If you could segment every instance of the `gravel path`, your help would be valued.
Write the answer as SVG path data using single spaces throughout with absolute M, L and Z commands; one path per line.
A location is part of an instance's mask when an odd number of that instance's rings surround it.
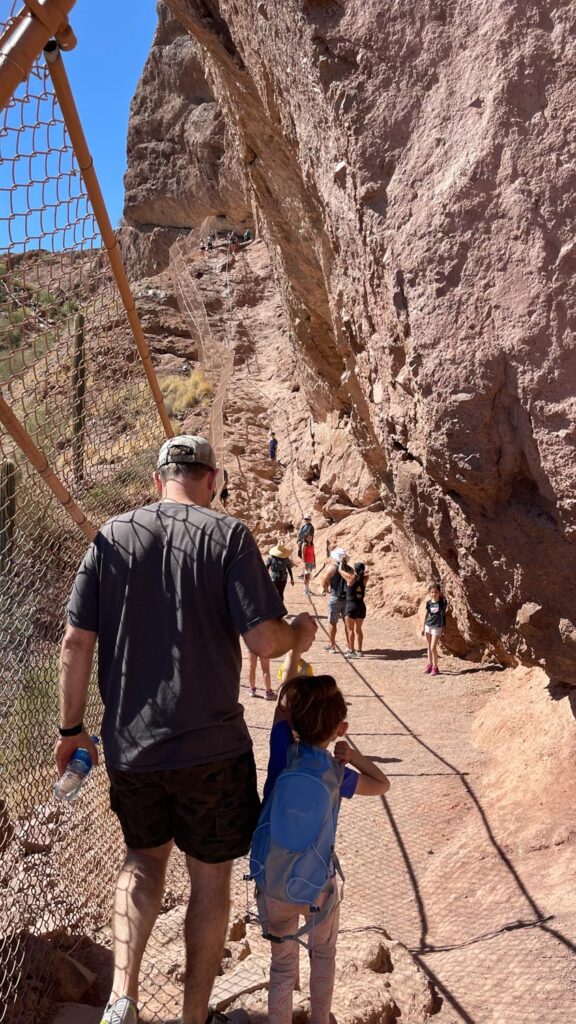
M 482 805 L 482 755 L 468 739 L 473 715 L 498 688 L 503 674 L 496 668 L 480 668 L 452 658 L 443 659 L 443 675 L 432 678 L 423 673 L 425 662 L 411 624 L 401 619 L 367 620 L 364 658 L 349 662 L 341 655 L 325 653 L 325 599 L 316 597 L 311 601 L 320 623 L 319 635 L 309 656 L 316 672 L 334 673 L 349 703 L 350 735 L 364 753 L 377 758 L 393 783 L 388 798 L 345 800 L 340 820 L 338 849 L 347 879 L 341 929 L 379 926 L 406 945 L 444 1000 L 437 1020 L 443 1024 L 462 1021 L 472 1024 L 538 1024 L 551 1018 L 570 1020 L 576 996 L 576 968 L 572 955 L 576 933 L 574 917 L 563 918 L 562 906 L 542 906 L 537 891 L 529 891 L 491 826 Z M 261 700 L 246 701 L 248 721 L 254 737 L 260 778 L 264 779 L 272 706 Z M 305 608 L 299 585 L 287 594 L 291 612 Z

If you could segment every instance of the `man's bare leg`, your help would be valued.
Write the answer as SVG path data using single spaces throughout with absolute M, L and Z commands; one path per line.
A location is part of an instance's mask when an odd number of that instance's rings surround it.
M 118 878 L 113 911 L 113 944 L 115 968 L 110 1002 L 126 995 L 137 1002 L 139 972 L 144 951 L 161 906 L 167 863 L 173 843 L 169 842 L 159 847 L 142 850 L 127 850 L 126 857 Z
M 187 863 L 191 884 L 190 898 L 185 925 L 185 939 L 187 956 L 182 1024 L 205 1024 L 212 987 L 221 962 L 229 916 L 230 894 L 231 861 L 218 864 L 205 864 L 187 855 Z

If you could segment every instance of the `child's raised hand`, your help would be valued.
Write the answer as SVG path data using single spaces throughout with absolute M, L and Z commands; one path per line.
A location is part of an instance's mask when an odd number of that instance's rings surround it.
M 353 749 L 346 740 L 340 740 L 336 742 L 334 749 L 334 758 L 344 764 L 348 763 L 353 753 Z

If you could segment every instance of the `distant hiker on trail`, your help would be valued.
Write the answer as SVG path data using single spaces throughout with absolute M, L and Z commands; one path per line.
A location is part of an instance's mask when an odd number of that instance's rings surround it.
M 277 460 L 277 454 L 278 444 L 275 433 L 271 430 L 268 445 L 268 452 L 270 460 L 274 462 Z
M 365 565 L 361 561 L 354 564 L 353 571 L 349 570 L 344 564 L 340 565 L 339 574 L 345 580 L 347 585 L 344 615 L 349 649 L 345 656 L 355 658 L 363 656 L 363 623 L 366 617 L 365 592 L 368 575 L 365 571 Z
M 334 850 L 335 829 L 342 797 L 383 796 L 391 787 L 388 779 L 377 766 L 344 739 L 348 728 L 346 702 L 332 675 L 293 676 L 301 654 L 295 648 L 287 670 L 288 678 L 281 688 L 270 739 L 268 774 L 264 789 L 264 807 L 251 845 L 250 872 L 255 880 L 260 921 L 264 934 L 271 938 L 271 966 L 268 999 L 268 1020 L 274 1024 L 292 1024 L 293 994 L 299 975 L 299 937 L 306 935 L 310 961 L 310 1019 L 313 1024 L 329 1024 L 335 976 L 335 960 L 341 899 L 336 876 L 342 874 Z M 336 740 L 333 755 L 327 749 Z
M 438 660 L 438 644 L 445 631 L 446 623 L 447 601 L 443 594 L 439 583 L 433 582 L 428 587 L 429 598 L 426 603 L 425 618 L 422 633 L 426 640 L 428 653 L 428 662 L 425 673 L 433 675 L 439 675 Z
M 291 553 L 290 549 L 279 543 L 271 548 L 269 554 L 266 564 L 271 579 L 279 593 L 280 597 L 283 597 L 288 577 L 290 578 L 291 584 L 294 587 L 294 581 L 290 557 Z
M 345 615 L 347 585 L 346 581 L 340 574 L 339 570 L 347 555 L 346 549 L 336 548 L 330 552 L 331 565 L 322 581 L 323 593 L 329 595 L 328 610 L 329 636 L 329 642 L 324 649 L 332 653 L 337 653 L 336 640 L 337 627 L 338 621 L 342 618 L 346 632 Z
M 246 229 L 243 234 L 242 239 L 244 243 L 249 243 L 252 239 L 252 233 L 250 229 Z
M 312 596 L 310 585 L 311 576 L 315 569 L 316 565 L 314 545 L 308 534 L 303 541 L 302 554 L 302 558 L 304 565 L 304 594 L 308 597 Z
M 304 564 L 304 590 L 305 596 L 311 596 L 310 585 L 311 573 L 314 571 L 316 564 L 314 544 L 313 545 L 315 531 L 310 514 L 306 513 L 297 536 L 297 545 L 298 555 L 302 560 Z
M 315 531 L 312 521 L 312 518 L 310 514 L 306 513 L 303 518 L 303 522 L 299 529 L 296 542 L 297 544 L 298 557 L 302 558 L 302 549 L 305 538 L 308 538 L 313 544 Z
M 254 652 L 249 651 L 249 677 L 248 677 L 250 693 L 250 697 L 256 697 L 257 692 L 256 681 L 257 666 L 259 661 L 262 672 L 265 688 L 265 699 L 271 701 L 276 701 L 276 694 L 272 688 L 271 677 L 270 659 L 257 656 Z
M 167 439 L 161 447 L 154 478 L 159 500 L 116 517 L 103 525 L 89 548 L 78 571 L 68 607 L 68 623 L 60 652 L 60 734 L 54 753 L 60 776 L 77 747 L 87 748 L 95 764 L 99 755 L 84 720 L 94 652 L 98 641 L 98 681 L 105 712 L 101 728 L 112 807 L 120 821 L 127 848 L 117 885 L 113 915 L 114 974 L 110 999 L 102 1024 L 137 1024 L 140 964 L 162 902 L 167 864 L 174 843 L 185 855 L 191 884 L 185 931 L 186 967 L 181 1024 L 216 1023 L 207 1003 L 221 962 L 228 921 L 232 861 L 247 852 L 260 809 L 252 744 L 239 701 L 241 665 L 240 634 L 257 657 L 275 657 L 298 645 L 308 650 L 318 627 L 306 612 L 287 624 L 283 604 L 268 575 L 252 535 L 242 522 L 210 508 L 216 488 L 217 466 L 212 447 L 201 437 L 185 435 Z

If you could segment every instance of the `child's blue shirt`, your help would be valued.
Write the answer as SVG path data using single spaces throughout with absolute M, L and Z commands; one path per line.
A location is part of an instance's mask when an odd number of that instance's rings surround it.
M 267 777 L 263 794 L 264 802 L 267 799 L 281 771 L 286 767 L 289 748 L 294 741 L 294 737 L 288 720 L 278 721 L 273 727 L 270 736 L 270 751 Z M 340 797 L 351 798 L 355 795 L 359 774 L 349 767 L 345 767 L 343 780 L 340 787 Z

